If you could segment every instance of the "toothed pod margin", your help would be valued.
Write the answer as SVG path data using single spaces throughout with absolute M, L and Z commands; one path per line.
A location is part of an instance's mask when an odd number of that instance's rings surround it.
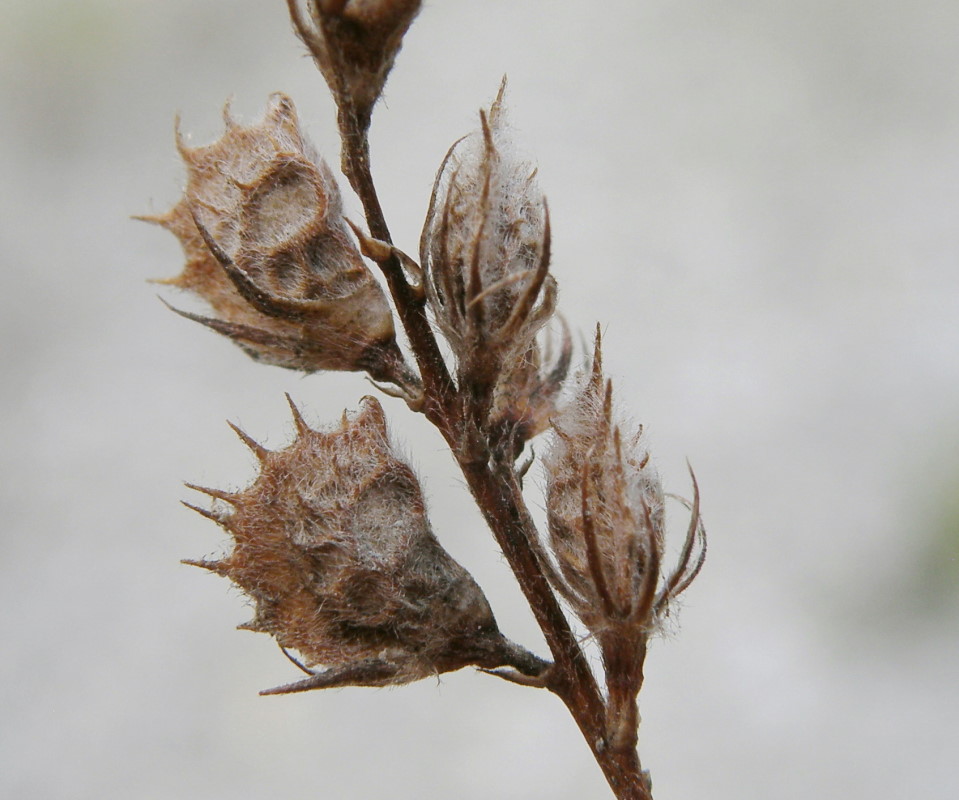
M 213 318 L 180 312 L 229 337 L 255 359 L 274 365 L 308 372 L 322 370 L 367 371 L 376 378 L 391 381 L 402 358 L 397 348 L 391 311 L 382 290 L 363 261 L 343 218 L 340 192 L 331 171 L 302 133 L 292 101 L 282 94 L 275 94 L 262 121 L 247 128 L 236 123 L 227 107 L 224 111 L 226 130 L 221 138 L 208 146 L 188 147 L 178 131 L 176 143 L 189 173 L 184 196 L 167 214 L 142 218 L 165 227 L 179 238 L 187 260 L 181 275 L 163 282 L 194 293 L 211 305 Z
M 486 598 L 469 573 L 444 550 L 431 531 L 420 486 L 411 468 L 396 456 L 390 443 L 383 411 L 376 399 L 366 396 L 357 415 L 345 415 L 339 428 L 327 432 L 310 429 L 291 401 L 297 433 L 295 441 L 284 450 L 270 451 L 240 433 L 259 461 L 260 473 L 251 486 L 237 494 L 199 488 L 228 505 L 229 511 L 199 512 L 216 519 L 234 539 L 233 552 L 219 561 L 188 562 L 226 576 L 244 590 L 255 603 L 255 618 L 243 628 L 271 634 L 282 647 L 299 652 L 307 668 L 325 668 L 314 677 L 285 691 L 333 685 L 323 676 L 336 676 L 338 682 L 371 685 L 399 684 L 469 665 L 501 666 L 509 646 L 500 634 Z

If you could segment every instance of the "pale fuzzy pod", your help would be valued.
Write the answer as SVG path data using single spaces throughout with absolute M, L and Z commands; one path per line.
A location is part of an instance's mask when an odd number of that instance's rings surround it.
M 555 308 L 555 282 L 549 274 L 549 224 L 545 201 L 537 184 L 535 167 L 514 150 L 503 101 L 504 85 L 488 113 L 481 114 L 481 128 L 453 145 L 437 175 L 429 212 L 421 239 L 421 260 L 426 272 L 428 297 L 435 319 L 466 372 L 477 372 L 491 361 L 500 366 L 508 357 L 525 357 L 537 332 Z
M 368 684 L 402 683 L 492 658 L 504 646 L 487 600 L 471 576 L 442 548 L 430 529 L 420 486 L 411 468 L 396 456 L 390 443 L 382 408 L 374 398 L 366 397 L 358 414 L 343 417 L 340 427 L 329 431 L 312 430 L 293 406 L 298 438 L 285 449 L 269 452 L 241 433 L 260 461 L 260 473 L 252 485 L 238 494 L 200 489 L 227 502 L 221 513 L 200 511 L 223 525 L 235 541 L 233 551 L 221 561 L 190 562 L 229 577 L 253 599 L 256 616 L 245 628 L 272 634 L 283 647 L 298 651 L 308 667 L 325 667 L 305 689 L 345 683 Z
M 611 382 L 603 377 L 600 334 L 597 330 L 592 369 L 582 380 L 572 400 L 552 419 L 553 439 L 544 460 L 547 482 L 548 545 L 553 559 L 543 558 L 551 584 L 571 605 L 598 643 L 603 660 L 607 692 L 607 746 L 626 752 L 635 750 L 638 721 L 636 698 L 642 684 L 647 640 L 668 611 L 670 601 L 683 592 L 697 576 L 706 555 L 705 534 L 699 514 L 699 492 L 693 476 L 693 501 L 687 504 L 692 516 L 677 566 L 661 581 L 665 540 L 665 497 L 658 473 L 652 465 L 642 428 L 621 419 L 614 411 Z
M 247 127 L 239 125 L 225 109 L 226 132 L 218 141 L 206 146 L 188 147 L 178 132 L 178 146 L 188 170 L 186 193 L 168 214 L 152 218 L 179 237 L 187 259 L 183 272 L 166 283 L 195 292 L 211 305 L 216 317 L 198 319 L 229 337 L 255 357 L 271 364 L 307 371 L 330 369 L 371 371 L 389 379 L 390 365 L 398 360 L 391 312 L 382 290 L 365 264 L 347 229 L 342 212 L 341 197 L 333 175 L 301 131 L 292 100 L 277 93 L 260 123 Z
M 549 541 L 559 569 L 558 588 L 574 606 L 578 614 L 595 634 L 617 621 L 629 622 L 643 628 L 652 622 L 652 593 L 658 583 L 664 536 L 664 497 L 660 479 L 652 464 L 641 429 L 619 423 L 613 415 L 610 384 L 602 377 L 598 349 L 591 374 L 583 380 L 574 398 L 553 421 L 554 437 L 544 462 L 548 478 L 547 493 Z
M 549 543 L 558 568 L 551 571 L 551 580 L 591 631 L 599 637 L 605 658 L 610 656 L 610 642 L 626 639 L 641 644 L 668 609 L 669 602 L 687 588 L 701 569 L 706 553 L 705 534 L 699 514 L 699 489 L 693 476 L 694 497 L 691 503 L 682 502 L 691 510 L 690 524 L 678 563 L 666 579 L 660 582 L 665 541 L 665 497 L 658 473 L 652 465 L 642 429 L 619 420 L 613 410 L 611 382 L 603 378 L 600 335 L 597 331 L 592 370 L 582 381 L 572 401 L 553 420 L 553 440 L 544 460 L 546 472 Z

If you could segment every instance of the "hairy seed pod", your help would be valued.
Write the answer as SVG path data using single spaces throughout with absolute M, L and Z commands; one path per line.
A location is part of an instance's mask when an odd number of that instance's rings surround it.
M 556 282 L 548 273 L 550 254 L 549 218 L 546 204 L 536 184 L 536 169 L 513 151 L 503 103 L 505 80 L 488 113 L 481 111 L 481 128 L 453 145 L 438 172 L 420 245 L 421 262 L 425 271 L 428 300 L 437 323 L 456 356 L 461 382 L 485 389 L 515 371 L 515 364 L 527 358 L 537 332 L 555 310 Z
M 297 33 L 309 49 L 341 110 L 348 107 L 355 114 L 362 130 L 368 127 L 372 109 L 380 95 L 406 32 L 420 8 L 421 0 L 306 0 L 304 11 L 302 0 L 286 0 Z
M 295 691 L 339 685 L 380 685 L 404 683 L 471 664 L 493 667 L 516 662 L 516 647 L 501 636 L 485 596 L 468 572 L 443 549 L 430 529 L 420 486 L 411 468 L 393 453 L 381 407 L 373 397 L 366 397 L 354 418 L 344 415 L 340 428 L 327 432 L 310 429 L 291 401 L 298 438 L 284 450 L 269 451 L 238 431 L 260 462 L 259 476 L 251 486 L 238 494 L 200 489 L 225 503 L 212 511 L 196 510 L 215 519 L 233 536 L 234 548 L 222 561 L 187 561 L 231 578 L 255 603 L 255 619 L 241 627 L 273 635 L 281 646 L 299 652 L 307 668 L 323 667 L 306 680 L 273 691 Z
M 343 219 L 340 193 L 330 169 L 316 154 L 301 130 L 291 99 L 276 93 L 262 122 L 247 128 L 236 123 L 227 108 L 224 113 L 226 131 L 222 138 L 207 147 L 188 147 L 178 132 L 178 147 L 189 172 L 184 197 L 165 215 L 144 218 L 164 226 L 179 238 L 187 259 L 182 273 L 164 283 L 198 294 L 211 306 L 216 316 L 209 318 L 183 313 L 226 335 L 259 361 L 298 370 L 364 370 L 381 380 L 395 380 L 402 370 L 390 308 L 380 286 L 364 263 Z
M 665 542 L 665 497 L 658 474 L 651 462 L 641 427 L 632 431 L 617 424 L 613 414 L 611 383 L 603 377 L 600 334 L 597 328 L 593 365 L 573 400 L 553 419 L 553 440 L 544 460 L 547 477 L 547 502 L 550 545 L 559 567 L 558 586 L 590 629 L 597 634 L 618 619 L 649 631 L 669 600 L 687 587 L 699 570 L 706 550 L 698 509 L 698 488 L 690 505 L 693 515 L 680 565 L 657 594 Z
M 641 427 L 631 431 L 617 423 L 613 413 L 611 384 L 602 373 L 600 336 L 598 328 L 592 367 L 571 403 L 553 421 L 553 441 L 543 463 L 547 474 L 547 506 L 549 545 L 558 568 L 550 568 L 550 580 L 598 641 L 604 662 L 609 698 L 609 746 L 628 750 L 634 747 L 638 722 L 635 699 L 642 683 L 646 642 L 673 599 L 686 589 L 699 572 L 705 556 L 705 535 L 699 514 L 699 496 L 695 481 L 690 524 L 679 563 L 668 578 L 660 583 L 665 542 L 665 497 L 658 474 L 651 463 Z

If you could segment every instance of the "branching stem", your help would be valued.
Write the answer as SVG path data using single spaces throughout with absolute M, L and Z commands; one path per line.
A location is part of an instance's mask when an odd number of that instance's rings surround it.
M 418 366 L 424 389 L 424 415 L 446 434 L 447 420 L 455 393 L 455 387 L 426 316 L 425 297 L 411 286 L 405 275 L 399 256 L 394 252 L 380 265 Z M 371 236 L 389 244 L 393 244 L 391 235 L 382 210 L 371 174 L 367 128 L 350 108 L 340 107 L 338 121 L 343 150 L 342 165 L 345 174 L 362 204 Z
M 584 654 L 545 575 L 533 544 L 539 536 L 525 503 L 510 454 L 487 439 L 484 458 L 476 458 L 476 447 L 464 446 L 464 436 L 476 434 L 475 421 L 483 416 L 471 404 L 483 401 L 469 396 L 469 387 L 457 388 L 442 356 L 426 314 L 425 299 L 411 287 L 396 253 L 380 264 L 402 324 L 419 367 L 425 394 L 424 413 L 444 436 L 454 453 L 478 506 L 517 579 L 556 663 L 547 675 L 546 686 L 563 701 L 574 718 L 616 797 L 622 800 L 653 800 L 648 780 L 634 747 L 626 750 L 613 747 L 607 741 L 607 706 Z M 343 147 L 342 168 L 363 206 L 371 237 L 393 244 L 371 175 L 367 119 L 358 118 L 345 103 L 340 105 L 338 120 Z

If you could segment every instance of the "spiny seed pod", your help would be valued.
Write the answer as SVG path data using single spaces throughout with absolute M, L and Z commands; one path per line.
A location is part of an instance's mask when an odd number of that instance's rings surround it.
M 321 71 L 340 109 L 352 111 L 363 130 L 368 127 L 372 109 L 380 95 L 406 32 L 419 10 L 422 0 L 306 0 L 304 12 L 301 0 L 286 0 L 297 34 L 307 46 Z
M 634 747 L 638 721 L 635 700 L 642 683 L 646 642 L 671 601 L 689 586 L 702 566 L 706 551 L 704 530 L 699 513 L 699 494 L 695 479 L 690 524 L 678 565 L 664 582 L 660 583 L 665 541 L 665 496 L 657 473 L 651 463 L 641 428 L 630 432 L 614 422 L 611 384 L 602 373 L 600 333 L 597 329 L 592 369 L 572 402 L 553 421 L 553 443 L 543 462 L 547 473 L 547 511 L 550 548 L 559 568 L 550 569 L 550 580 L 595 637 L 603 655 L 609 698 L 609 746 L 628 749 Z
M 270 452 L 234 428 L 260 461 L 260 474 L 251 486 L 238 494 L 190 486 L 223 501 L 211 511 L 189 506 L 222 525 L 234 539 L 233 551 L 220 561 L 186 561 L 229 577 L 254 600 L 256 616 L 242 628 L 272 634 L 281 646 L 299 652 L 306 668 L 323 667 L 305 680 L 270 691 L 278 693 L 341 685 L 396 685 L 473 664 L 489 668 L 510 664 L 536 673 L 539 663 L 500 635 L 486 597 L 469 574 L 441 546 L 430 529 L 419 484 L 411 468 L 393 454 L 381 405 L 368 396 L 356 417 L 345 416 L 339 429 L 324 433 L 309 428 L 291 401 L 298 438 L 286 449 Z
M 483 391 L 528 354 L 539 329 L 555 310 L 556 282 L 548 273 L 550 254 L 550 232 L 547 206 L 536 185 L 536 170 L 512 151 L 503 103 L 505 80 L 488 113 L 481 112 L 481 129 L 453 145 L 438 172 L 420 245 L 421 263 L 425 271 L 428 299 L 437 323 L 456 355 L 461 381 Z
M 291 99 L 276 93 L 262 122 L 249 127 L 240 127 L 225 108 L 226 132 L 221 139 L 205 147 L 189 148 L 177 132 L 178 147 L 189 172 L 184 197 L 167 214 L 143 218 L 161 225 L 178 236 L 187 258 L 182 274 L 164 283 L 194 292 L 210 304 L 216 316 L 210 318 L 179 312 L 231 338 L 255 359 L 296 370 L 365 370 L 378 379 L 395 382 L 405 370 L 396 344 L 391 311 L 384 295 L 348 233 L 342 213 L 341 198 L 334 177 L 301 131 Z

